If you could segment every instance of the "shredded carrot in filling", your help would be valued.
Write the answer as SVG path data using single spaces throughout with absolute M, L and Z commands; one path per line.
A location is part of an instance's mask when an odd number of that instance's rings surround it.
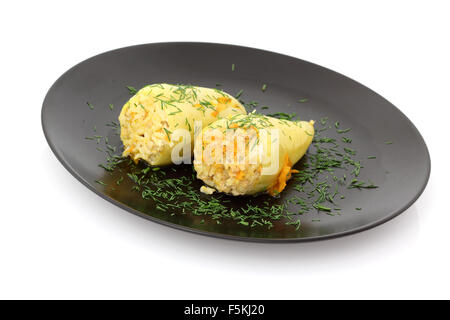
M 231 100 L 231 99 L 227 97 L 219 97 L 217 100 L 219 103 L 226 104 L 232 101 Z
M 226 105 L 224 104 L 220 104 L 220 106 L 219 104 L 211 114 L 213 117 L 217 117 L 219 113 L 223 111 L 226 107 Z M 219 98 L 218 101 L 221 102 L 220 99 L 222 98 Z M 228 97 L 227 99 L 229 99 Z
M 240 172 L 236 175 L 236 179 L 238 180 L 241 180 L 244 176 L 244 171 L 239 171 Z
M 289 156 L 286 154 L 282 168 L 276 180 L 269 186 L 267 190 L 269 194 L 273 196 L 276 194 L 281 192 L 286 187 L 286 183 L 291 177 L 292 173 L 297 173 L 300 171 L 293 169 L 291 169 L 292 165 L 292 164 L 289 159 Z

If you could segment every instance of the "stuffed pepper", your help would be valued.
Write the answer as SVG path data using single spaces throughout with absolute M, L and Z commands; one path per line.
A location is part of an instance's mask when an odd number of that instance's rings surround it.
M 221 119 L 205 127 L 195 140 L 194 147 L 194 167 L 197 173 L 197 177 L 210 187 L 222 192 L 234 195 L 248 195 L 266 192 L 272 195 L 280 193 L 285 187 L 287 182 L 291 177 L 292 173 L 299 172 L 292 168 L 295 163 L 299 161 L 306 152 L 314 137 L 314 121 L 289 121 L 258 114 L 252 113 L 247 115 L 235 115 Z

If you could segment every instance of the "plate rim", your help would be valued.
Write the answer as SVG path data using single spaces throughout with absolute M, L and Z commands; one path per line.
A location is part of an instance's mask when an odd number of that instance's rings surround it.
M 52 85 L 48 90 L 43 101 L 41 111 L 41 123 L 43 132 L 46 140 L 51 150 L 58 160 L 69 173 L 90 190 L 104 199 L 124 210 L 150 221 L 179 230 L 211 237 L 229 240 L 262 243 L 285 243 L 308 242 L 333 239 L 351 235 L 368 230 L 383 224 L 395 218 L 412 206 L 423 193 L 429 181 L 431 170 L 431 159 L 428 147 L 423 137 L 420 132 L 411 120 L 397 107 L 378 93 L 361 83 L 340 73 L 309 61 L 280 53 L 258 48 L 232 44 L 208 42 L 173 41 L 175 42 L 164 42 L 146 43 L 122 47 L 106 51 L 95 55 L 76 64 L 63 73 Z M 214 232 L 193 228 L 163 220 L 149 215 L 127 206 L 99 191 L 75 171 L 58 151 L 56 147 L 49 137 L 45 120 L 45 110 L 49 96 L 55 86 L 69 73 L 80 65 L 94 59 L 117 51 L 140 47 L 157 46 L 160 45 L 208 45 L 234 47 L 244 49 L 249 49 L 263 52 L 267 54 L 277 55 L 292 59 L 299 60 L 330 72 L 349 80 L 357 84 L 386 101 L 402 116 L 407 120 L 420 139 L 425 149 L 426 163 L 426 173 L 425 178 L 419 190 L 411 200 L 395 211 L 382 218 L 368 224 L 355 228 L 331 234 L 315 236 L 303 238 L 270 238 L 248 237 L 238 236 Z

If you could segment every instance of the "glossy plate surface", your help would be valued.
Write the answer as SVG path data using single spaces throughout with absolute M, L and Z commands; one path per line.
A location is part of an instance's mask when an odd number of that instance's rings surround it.
M 137 215 L 162 224 L 188 231 L 225 238 L 254 241 L 303 241 L 323 239 L 349 234 L 368 229 L 391 219 L 411 206 L 424 190 L 430 174 L 430 157 L 423 139 L 415 127 L 402 112 L 375 92 L 344 76 L 322 67 L 299 59 L 271 52 L 239 46 L 203 43 L 158 43 L 123 48 L 98 55 L 75 66 L 60 77 L 50 89 L 43 103 L 42 122 L 45 135 L 52 150 L 67 170 L 86 186 L 105 199 Z M 150 200 L 143 200 L 139 193 L 131 191 L 130 183 L 114 184 L 119 176 L 109 174 L 97 165 L 105 162 L 105 155 L 95 149 L 99 146 L 95 141 L 87 141 L 84 137 L 96 135 L 108 138 L 111 145 L 121 148 L 120 140 L 113 129 L 104 124 L 117 120 L 121 108 L 130 96 L 125 86 L 141 87 L 147 84 L 161 82 L 190 84 L 214 88 L 218 83 L 227 93 L 236 94 L 243 88 L 242 100 L 258 101 L 260 106 L 270 106 L 266 113 L 285 112 L 296 113 L 306 120 L 327 117 L 331 125 L 338 120 L 343 128 L 351 128 L 352 146 L 364 167 L 359 178 L 373 181 L 379 188 L 371 190 L 341 189 L 345 199 L 338 202 L 342 215 L 330 216 L 323 212 L 312 212 L 301 216 L 302 226 L 299 230 L 279 222 L 271 229 L 260 227 L 251 228 L 233 223 L 219 223 L 207 217 L 176 213 L 172 215 L 155 209 L 155 204 Z M 297 193 L 290 184 L 277 201 L 279 203 Z M 168 173 L 169 177 L 190 174 L 192 168 L 185 166 L 176 169 L 176 173 Z M 229 198 L 236 207 L 245 206 L 249 198 Z M 253 205 L 267 201 L 267 195 L 251 199 Z M 341 135 L 330 129 L 328 136 L 341 139 Z M 109 182 L 107 186 L 99 185 L 95 180 Z M 264 83 L 268 87 L 264 93 L 261 89 Z M 202 184 L 195 180 L 194 185 L 199 188 Z M 114 110 L 109 109 L 108 104 L 114 104 Z M 377 157 L 368 161 L 367 155 Z M 88 107 L 87 102 L 91 103 L 94 109 Z

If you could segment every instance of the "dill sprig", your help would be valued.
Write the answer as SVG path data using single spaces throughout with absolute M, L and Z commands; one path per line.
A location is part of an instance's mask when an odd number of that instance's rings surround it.
M 264 92 L 267 90 L 267 84 L 263 84 L 261 89 L 263 93 Z
M 268 116 L 269 116 L 284 120 L 290 120 L 290 121 L 297 117 L 297 114 L 295 113 L 291 113 L 291 114 L 283 112 L 276 112 L 278 113 L 268 114 Z
M 126 87 L 128 90 L 130 95 L 135 95 L 138 91 L 138 90 L 131 86 L 126 86 Z

